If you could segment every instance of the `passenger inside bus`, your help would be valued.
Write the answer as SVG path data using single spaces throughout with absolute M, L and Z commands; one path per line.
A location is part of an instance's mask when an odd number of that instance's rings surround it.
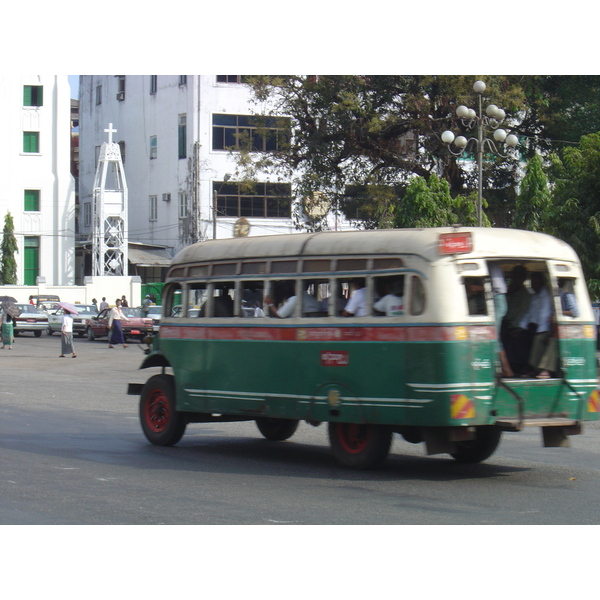
M 528 277 L 527 269 L 522 265 L 515 265 L 510 273 L 506 299 L 507 303 L 507 309 L 501 325 L 501 343 L 505 351 L 508 362 L 514 374 L 519 375 L 526 372 L 529 358 L 530 342 L 530 337 L 526 331 L 520 327 L 521 321 L 529 309 L 531 295 L 525 284 Z
M 378 278 L 382 282 L 381 298 L 373 304 L 375 314 L 389 316 L 400 316 L 405 314 L 403 293 L 404 287 L 404 276 L 392 276 L 394 277 Z
M 523 375 L 527 376 L 535 376 L 539 378 L 550 378 L 552 373 L 557 370 L 557 348 L 556 339 L 552 337 L 553 309 L 552 297 L 547 285 L 545 275 L 539 271 L 534 271 L 531 276 L 531 284 L 533 291 L 528 311 L 521 321 L 520 328 L 528 331 L 531 337 L 531 346 L 528 363 L 531 370 Z
M 351 281 L 351 290 L 353 290 L 347 303 L 342 313 L 343 316 L 348 317 L 354 316 L 358 317 L 367 316 L 367 291 L 365 285 L 365 278 L 356 278 Z
M 562 311 L 564 315 L 573 317 L 574 318 L 579 316 L 579 311 L 574 291 L 574 280 L 571 278 L 560 278 L 558 281 L 561 304 Z
M 298 298 L 295 291 L 296 283 L 293 279 L 275 283 L 273 296 L 265 296 L 265 301 L 269 310 L 269 316 L 279 318 L 287 318 L 293 316 Z M 302 298 L 302 313 L 309 316 L 312 314 L 321 312 L 319 304 L 315 297 L 304 290 Z M 310 285 L 309 281 L 304 285 Z

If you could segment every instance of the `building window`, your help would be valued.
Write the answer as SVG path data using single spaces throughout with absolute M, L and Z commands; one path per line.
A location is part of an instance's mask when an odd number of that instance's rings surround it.
M 155 135 L 150 137 L 150 159 L 156 159 L 157 157 L 157 136 Z
M 43 106 L 43 86 L 38 86 L 25 85 L 23 88 L 23 105 L 36 107 Z
M 29 212 L 39 212 L 40 208 L 40 190 L 24 190 L 24 211 Z
M 150 93 L 151 95 L 155 95 L 157 91 L 157 75 L 151 75 L 150 78 Z
M 92 223 L 92 219 L 91 202 L 86 202 L 83 206 L 84 227 L 90 227 Z
M 213 150 L 246 150 L 256 152 L 270 152 L 280 150 L 289 137 L 291 119 L 261 116 L 213 114 Z
M 186 118 L 186 114 L 180 114 L 178 117 L 178 155 L 179 159 L 185 159 L 187 156 L 187 133 Z
M 236 84 L 246 83 L 248 76 L 240 75 L 217 75 L 216 78 L 217 83 L 232 83 Z
M 39 274 L 40 241 L 40 237 L 32 237 L 26 236 L 24 239 L 24 276 L 23 285 L 36 285 L 36 280 Z
M 23 153 L 39 153 L 39 132 L 23 132 Z
M 122 101 L 126 100 L 125 99 L 125 77 L 124 75 L 115 76 L 117 77 L 117 100 Z
M 180 75 L 179 78 L 179 86 L 187 85 L 187 75 Z
M 217 193 L 217 215 L 230 217 L 291 218 L 291 184 L 259 183 L 255 184 L 253 190 L 242 189 L 238 184 L 223 182 L 213 182 L 213 193 Z
M 183 219 L 188 217 L 188 213 L 187 194 L 186 192 L 179 192 L 179 218 Z
M 96 86 L 96 95 L 95 102 L 96 100 L 96 105 L 100 105 L 102 102 L 102 86 L 101 84 Z
M 151 195 L 149 198 L 149 205 L 150 203 L 149 210 L 149 220 L 152 221 L 157 221 L 157 195 Z
M 121 160 L 124 165 L 125 162 L 125 150 L 126 146 L 125 141 L 119 141 L 118 143 L 120 151 L 121 156 Z

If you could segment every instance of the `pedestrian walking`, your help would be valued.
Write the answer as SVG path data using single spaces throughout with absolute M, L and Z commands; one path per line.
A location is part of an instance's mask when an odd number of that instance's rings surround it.
M 121 299 L 116 299 L 114 307 L 110 310 L 108 323 L 109 335 L 110 335 L 108 348 L 114 348 L 114 344 L 122 344 L 125 349 L 127 346 L 124 339 L 121 320 L 130 321 L 123 313 L 121 309 Z
M 8 345 L 8 349 L 12 350 L 12 346 L 14 339 L 14 320 L 9 314 L 4 311 L 0 317 L 0 325 L 2 341 L 2 345 L 1 349 L 5 349 Z
M 77 357 L 73 345 L 73 316 L 71 312 L 65 309 L 65 312 L 63 316 L 61 330 L 61 355 L 58 357 L 64 357 L 68 354 L 71 354 L 73 359 Z
M 106 301 L 106 297 L 102 297 L 102 300 L 99 307 L 99 311 L 109 308 L 109 304 Z
M 123 308 L 124 308 L 128 307 L 128 303 L 125 295 L 123 295 L 121 299 L 121 304 Z

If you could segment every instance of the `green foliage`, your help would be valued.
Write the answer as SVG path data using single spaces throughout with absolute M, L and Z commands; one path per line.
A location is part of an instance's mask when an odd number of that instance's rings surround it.
M 513 224 L 515 228 L 541 232 L 546 230 L 546 222 L 552 201 L 547 178 L 543 170 L 542 159 L 537 153 L 527 164 L 526 172 L 521 184 L 521 190 L 517 197 Z
M 17 242 L 14 233 L 14 224 L 12 215 L 8 212 L 6 213 L 4 226 L 2 243 L 0 247 L 1 256 L 0 261 L 0 284 L 7 285 L 17 285 L 17 267 L 15 255 L 18 251 Z
M 600 132 L 581 137 L 579 147 L 569 147 L 557 154 L 552 155 L 549 176 L 553 186 L 553 202 L 547 217 L 547 231 L 568 242 L 580 256 L 591 293 L 597 298 L 600 288 Z
M 459 196 L 453 200 L 448 182 L 433 174 L 426 180 L 420 176 L 412 179 L 406 188 L 406 192 L 396 205 L 394 223 L 394 227 L 402 228 L 415 227 L 421 228 L 447 226 L 458 224 L 467 225 L 477 225 L 477 214 L 476 207 L 477 197 L 476 193 L 469 197 Z

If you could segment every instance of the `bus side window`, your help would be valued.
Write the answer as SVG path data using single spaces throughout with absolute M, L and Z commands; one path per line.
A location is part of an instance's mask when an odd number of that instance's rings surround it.
M 214 284 L 213 293 L 213 304 L 212 313 L 213 317 L 225 318 L 234 317 L 234 296 L 235 284 L 232 282 L 219 282 Z
M 188 307 L 187 316 L 192 318 L 197 317 L 203 317 L 205 316 L 207 296 L 207 283 L 192 283 L 189 288 L 188 295 Z
M 241 301 L 240 316 L 248 318 L 255 317 L 264 317 L 265 315 L 263 308 L 264 288 L 264 281 L 243 281 L 241 289 Z
M 426 298 L 425 289 L 421 278 L 417 276 L 413 276 L 411 279 L 410 304 L 410 315 L 420 315 L 424 312 L 426 304 Z
M 574 288 L 575 280 L 574 278 L 559 278 L 558 282 L 562 313 L 563 315 L 575 318 L 580 314 L 577 302 Z
M 329 295 L 329 279 L 315 279 L 303 281 L 302 312 L 302 316 L 309 317 L 326 317 L 328 313 L 328 306 L 323 304 Z
M 469 315 L 487 315 L 487 306 L 485 298 L 485 294 L 484 281 L 482 277 L 464 277 L 464 283 L 467 300 Z
M 348 280 L 336 278 L 329 287 L 329 295 L 321 300 L 321 309 L 328 312 L 331 316 L 342 316 L 342 312 L 345 308 L 348 301 L 350 289 Z
M 374 281 L 374 293 L 373 314 L 376 316 L 401 316 L 405 314 L 404 285 L 404 275 L 393 275 L 395 276 L 377 277 Z
M 183 315 L 182 296 L 182 289 L 180 284 L 175 283 L 167 285 L 164 291 L 164 313 L 166 316 L 179 317 Z

